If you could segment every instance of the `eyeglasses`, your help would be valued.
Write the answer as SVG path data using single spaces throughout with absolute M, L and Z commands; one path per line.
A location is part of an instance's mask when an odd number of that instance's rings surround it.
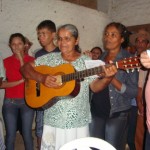
M 68 36 L 64 37 L 59 37 L 58 35 L 57 40 L 59 42 L 63 42 L 61 41 L 70 42 L 72 40 L 70 39 L 74 36 L 66 37 Z

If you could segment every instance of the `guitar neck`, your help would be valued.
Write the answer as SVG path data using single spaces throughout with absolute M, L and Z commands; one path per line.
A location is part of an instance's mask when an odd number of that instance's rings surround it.
M 80 71 L 69 74 L 65 74 L 61 76 L 61 80 L 63 83 L 66 82 L 73 80 L 80 80 L 86 77 L 94 75 L 103 73 L 104 71 L 102 66 L 97 66 L 99 67 L 96 67 Z M 136 67 L 138 70 L 141 66 L 140 62 L 139 57 L 132 57 L 128 58 L 124 58 L 123 60 L 120 60 L 112 64 L 106 64 L 105 67 L 112 65 L 115 65 L 117 69 L 121 69 L 126 71 L 128 73 L 131 69 L 132 73 Z
M 62 75 L 62 81 L 63 83 L 66 82 L 73 80 L 80 80 L 86 77 L 87 77 L 98 74 L 105 72 L 104 71 L 102 66 L 97 66 L 99 67 L 96 67 L 84 70 L 69 74 Z M 106 64 L 108 65 L 104 65 L 106 66 L 110 66 L 110 64 Z M 117 63 L 118 62 L 114 63 L 117 64 Z

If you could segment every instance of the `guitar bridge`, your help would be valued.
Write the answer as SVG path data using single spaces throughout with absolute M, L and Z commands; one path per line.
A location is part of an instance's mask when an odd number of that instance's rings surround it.
M 40 83 L 36 82 L 36 96 L 39 97 L 40 95 Z

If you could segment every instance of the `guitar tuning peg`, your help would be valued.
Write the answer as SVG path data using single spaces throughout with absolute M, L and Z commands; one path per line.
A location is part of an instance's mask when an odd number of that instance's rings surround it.
M 132 69 L 131 72 L 134 72 L 134 69 Z
M 129 69 L 126 69 L 126 72 L 129 73 Z

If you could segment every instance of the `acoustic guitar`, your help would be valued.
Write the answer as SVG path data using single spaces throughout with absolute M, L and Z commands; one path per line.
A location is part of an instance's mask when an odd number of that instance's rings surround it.
M 60 96 L 67 96 L 69 95 L 74 96 L 78 95 L 78 93 L 80 89 L 80 81 L 86 77 L 102 73 L 103 71 L 102 66 L 92 68 L 76 72 L 74 68 L 71 64 L 63 64 L 55 67 L 43 66 L 39 66 L 35 67 L 35 70 L 41 73 L 46 74 L 50 74 L 56 76 L 57 76 L 57 81 L 59 85 L 59 87 L 55 88 L 49 88 L 45 86 L 41 83 L 38 83 L 34 80 L 27 80 L 25 84 L 25 96 L 26 102 L 30 107 L 35 108 L 45 108 L 49 107 L 58 101 Z M 116 62 L 114 63 L 118 69 L 126 70 L 127 72 L 132 71 L 136 68 L 140 69 L 140 61 L 138 57 L 130 57 L 132 58 L 127 58 Z

